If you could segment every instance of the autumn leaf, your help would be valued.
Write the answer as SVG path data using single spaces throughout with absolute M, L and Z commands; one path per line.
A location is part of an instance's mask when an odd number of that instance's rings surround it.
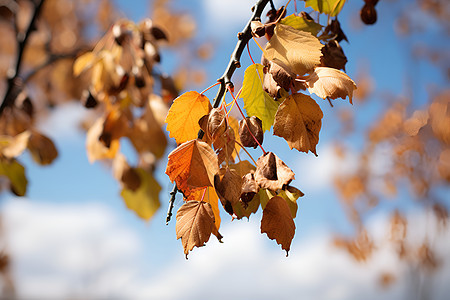
M 202 201 L 188 201 L 179 208 L 176 217 L 176 231 L 177 239 L 181 239 L 186 259 L 188 254 L 194 247 L 202 247 L 209 239 L 211 234 L 214 229 L 214 214 L 210 204 Z
M 319 140 L 319 134 L 321 127 L 321 121 L 323 114 L 318 104 L 309 96 L 300 93 L 289 96 L 280 106 L 275 117 L 274 129 L 273 134 L 282 137 L 287 141 L 290 148 L 294 148 L 300 151 L 305 152 L 310 151 L 316 155 L 316 146 Z
M 73 65 L 73 74 L 76 76 L 80 75 L 83 71 L 91 67 L 94 62 L 95 62 L 95 58 L 96 58 L 93 52 L 87 52 L 82 55 L 78 57 L 75 61 Z
M 218 156 L 218 161 L 219 165 L 225 161 L 230 162 L 234 162 L 236 142 L 236 137 L 233 128 L 230 126 L 228 126 L 228 129 L 222 134 L 216 138 L 213 144 L 215 150 Z
M 225 168 L 223 176 L 220 174 L 216 174 L 214 181 L 214 186 L 218 196 L 223 206 L 227 213 L 233 216 L 233 211 L 232 206 L 239 201 L 240 195 L 241 194 L 242 178 L 236 170 L 228 168 Z
M 243 146 L 246 147 L 251 147 L 256 148 L 263 143 L 264 133 L 262 129 L 262 121 L 257 117 L 253 116 L 251 117 L 247 117 L 239 121 L 239 137 Z
M 196 139 L 184 143 L 179 146 L 169 154 L 167 167 L 165 173 L 168 175 L 172 182 L 175 181 L 179 189 L 184 192 L 197 188 L 201 188 L 209 186 L 213 186 L 214 180 L 214 175 L 218 173 L 219 169 L 217 156 L 208 144 Z
M 240 199 L 243 203 L 245 207 L 254 197 L 258 192 L 259 191 L 259 187 L 254 177 L 254 172 L 250 172 L 248 173 L 242 177 L 242 185 Z
M 200 127 L 198 123 L 201 117 L 208 114 L 211 109 L 211 105 L 207 97 L 195 91 L 191 91 L 183 94 L 175 99 L 169 111 L 165 121 L 167 124 L 167 129 L 170 133 L 169 136 L 175 138 L 176 142 L 180 144 L 196 138 Z
M 403 124 L 403 128 L 405 132 L 406 133 L 410 136 L 414 136 L 417 135 L 421 128 L 424 126 L 428 123 L 429 115 L 428 111 L 420 110 L 416 110 L 410 118 L 406 120 Z
M 210 204 L 213 212 L 214 214 L 215 222 L 215 226 L 217 230 L 219 230 L 221 222 L 220 213 L 218 204 L 219 198 L 214 188 L 212 187 L 207 187 L 207 188 L 195 191 L 186 199 L 186 201 L 193 200 L 198 201 L 202 201 L 206 202 Z
M 28 181 L 25 175 L 25 169 L 18 161 L 14 159 L 10 159 L 0 156 L 0 176 L 5 176 L 9 179 L 10 183 L 11 191 L 18 196 L 24 196 L 27 189 L 27 185 Z
M 291 186 L 289 186 L 284 190 L 280 191 L 278 195 L 279 196 L 286 200 L 287 203 L 289 207 L 292 217 L 293 218 L 295 218 L 297 213 L 298 208 L 297 199 L 300 197 L 304 196 L 303 192 L 302 192 L 296 188 Z
M 310 20 L 303 16 L 297 16 L 294 14 L 291 15 L 286 17 L 282 19 L 280 23 L 286 25 L 290 26 L 298 30 L 309 32 L 316 37 L 318 33 L 319 33 L 323 26 L 317 23 L 312 20 Z
M 292 217 L 291 212 L 288 205 L 285 200 L 279 196 L 275 196 L 270 199 L 265 207 L 263 211 L 263 215 L 261 221 L 261 233 L 266 233 L 270 239 L 275 239 L 278 244 L 285 250 L 288 257 L 288 254 L 292 240 L 295 234 L 295 224 Z
M 264 55 L 269 60 L 283 66 L 287 66 L 292 71 L 299 75 L 303 75 L 313 70 L 315 66 L 319 65 L 322 54 L 321 49 L 323 46 L 318 39 L 308 32 L 298 30 L 290 26 L 281 24 L 277 24 L 275 28 L 273 37 L 267 43 Z
M 18 156 L 22 154 L 27 147 L 31 133 L 31 132 L 27 130 L 20 133 L 16 135 L 17 136 L 12 137 L 8 135 L 0 135 L 0 154 L 7 158 L 13 158 Z
M 275 101 L 272 97 L 263 90 L 263 66 L 260 64 L 252 64 L 245 71 L 241 95 L 244 101 L 244 107 L 246 110 L 248 116 L 257 116 L 262 122 L 263 131 L 269 130 L 273 123 L 275 114 L 278 108 L 279 103 Z
M 341 10 L 346 1 L 347 0 L 305 0 L 305 7 L 310 7 L 318 12 L 327 14 L 332 17 L 337 16 Z
M 52 140 L 38 132 L 33 130 L 28 143 L 28 148 L 34 161 L 41 165 L 47 165 L 53 162 L 54 159 L 58 156 L 58 152 Z
M 275 191 L 282 189 L 291 182 L 294 178 L 294 172 L 280 159 L 275 154 L 271 152 L 267 152 L 257 159 L 257 167 L 255 173 L 255 179 L 260 188 L 269 189 Z
M 314 93 L 318 96 L 324 99 L 329 98 L 333 99 L 340 98 L 345 99 L 348 95 L 350 103 L 352 103 L 353 90 L 357 88 L 355 83 L 348 75 L 341 71 L 334 68 L 322 67 L 317 67 L 310 75 L 306 81 L 306 84 L 310 93 Z
M 119 140 L 115 139 L 111 140 L 109 147 L 106 147 L 104 143 L 99 140 L 100 136 L 102 135 L 105 119 L 105 118 L 101 117 L 96 120 L 94 124 L 90 127 L 87 133 L 86 144 L 88 159 L 91 163 L 96 160 L 108 158 L 110 159 L 115 157 L 119 149 L 120 145 Z
M 240 161 L 236 164 L 230 164 L 230 168 L 236 170 L 241 178 L 246 174 L 252 171 L 256 171 L 256 167 L 247 160 L 243 160 L 241 161 Z
M 159 198 L 159 194 L 161 187 L 151 174 L 140 168 L 135 168 L 137 169 L 133 169 L 138 175 L 140 179 L 140 184 L 138 188 L 134 191 L 126 187 L 122 188 L 121 195 L 124 200 L 127 207 L 132 210 L 141 218 L 148 221 L 154 214 L 160 206 Z
M 249 218 L 252 213 L 256 213 L 258 210 L 260 205 L 260 201 L 259 194 L 256 194 L 251 201 L 245 204 L 240 200 L 241 201 L 239 201 L 233 205 L 233 209 L 235 217 L 239 220 L 245 217 Z

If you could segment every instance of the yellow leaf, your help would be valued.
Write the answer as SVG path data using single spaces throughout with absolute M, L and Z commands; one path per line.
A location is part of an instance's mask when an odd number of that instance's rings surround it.
M 212 149 L 207 143 L 195 139 L 184 143 L 179 146 L 169 154 L 167 167 L 165 173 L 168 175 L 172 182 L 175 181 L 178 187 L 186 196 L 194 189 L 203 188 L 209 186 L 213 186 L 214 180 L 214 175 L 218 173 L 219 169 L 217 156 Z
M 305 0 L 305 7 L 310 7 L 317 11 L 321 13 L 324 13 L 329 15 L 332 17 L 338 15 L 346 1 L 347 0 Z
M 244 107 L 246 110 L 248 116 L 257 116 L 262 122 L 263 131 L 269 130 L 273 123 L 275 114 L 278 108 L 279 103 L 263 90 L 263 66 L 260 64 L 252 64 L 245 71 L 241 95 L 244 101 Z
M 173 104 L 170 108 L 165 121 L 167 124 L 167 129 L 170 133 L 169 136 L 175 138 L 176 142 L 180 144 L 196 138 L 200 127 L 198 123 L 201 117 L 208 114 L 211 109 L 211 105 L 207 97 L 194 91 L 190 91 L 185 93 L 174 100 Z
M 341 71 L 334 68 L 322 67 L 317 67 L 310 75 L 306 81 L 306 84 L 310 93 L 314 93 L 318 96 L 324 99 L 329 98 L 333 99 L 340 98 L 345 99 L 348 95 L 350 103 L 352 103 L 353 90 L 357 88 L 355 82 L 345 73 Z
M 297 16 L 294 14 L 291 15 L 286 17 L 281 20 L 281 24 L 287 25 L 292 27 L 298 30 L 309 32 L 315 36 L 319 33 L 323 26 L 317 23 L 312 20 L 309 20 L 303 16 Z
M 129 209 L 134 211 L 139 217 L 145 220 L 149 220 L 154 214 L 160 206 L 159 198 L 159 194 L 161 187 L 151 174 L 140 168 L 134 169 L 140 178 L 140 186 L 134 191 L 130 189 L 126 188 L 122 189 L 121 195 L 124 200 L 126 205 Z
M 80 75 L 83 71 L 92 66 L 95 58 L 95 55 L 91 52 L 87 52 L 76 59 L 73 65 L 73 74 L 76 76 Z
M 287 203 L 291 212 L 292 218 L 295 218 L 297 213 L 298 208 L 297 199 L 300 197 L 304 196 L 303 192 L 302 192 L 296 188 L 291 186 L 287 186 L 285 190 L 281 190 L 278 195 L 279 196 L 286 200 Z
M 103 131 L 103 125 L 105 121 L 105 118 L 101 117 L 88 129 L 86 140 L 86 144 L 88 159 L 91 163 L 96 160 L 108 158 L 114 158 L 119 150 L 120 144 L 118 139 L 112 139 L 108 148 L 99 139 Z
M 7 177 L 9 179 L 11 187 L 11 191 L 18 196 L 24 196 L 26 192 L 27 188 L 27 183 L 28 183 L 27 179 L 25 175 L 25 170 L 23 166 L 14 159 L 8 159 L 0 156 L 0 176 L 2 175 Z
M 287 141 L 290 148 L 294 148 L 300 151 L 305 152 L 310 151 L 316 155 L 316 146 L 319 140 L 319 134 L 321 127 L 321 121 L 323 114 L 318 104 L 309 96 L 300 93 L 289 96 L 280 106 L 275 117 L 274 129 L 273 134 L 282 137 Z
M 277 24 L 274 30 L 274 34 L 267 44 L 264 55 L 269 60 L 286 67 L 297 74 L 302 75 L 308 73 L 314 69 L 314 67 L 320 64 L 320 58 L 322 55 L 321 49 L 323 46 L 318 39 L 308 32 L 298 30 L 290 26 L 281 24 Z
M 188 201 L 179 208 L 176 217 L 176 231 L 177 239 L 181 239 L 186 257 L 187 258 L 188 253 L 195 247 L 202 247 L 209 240 L 210 236 L 214 229 L 214 216 L 210 203 L 195 201 Z

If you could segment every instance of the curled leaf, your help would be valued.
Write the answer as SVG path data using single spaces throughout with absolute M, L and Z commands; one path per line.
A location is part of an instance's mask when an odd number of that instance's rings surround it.
M 227 213 L 233 216 L 233 205 L 238 202 L 241 193 L 242 179 L 238 172 L 234 169 L 226 168 L 223 176 L 216 174 L 214 181 L 214 186 L 221 202 Z
M 242 145 L 246 147 L 251 147 L 256 148 L 258 145 L 263 143 L 264 134 L 262 128 L 262 121 L 257 117 L 253 116 L 251 117 L 247 117 L 244 119 L 239 121 L 239 135 Z
M 209 239 L 215 227 L 214 222 L 214 214 L 209 203 L 198 201 L 188 201 L 179 208 L 176 217 L 176 231 L 177 239 L 181 239 L 186 259 L 188 254 L 194 247 L 202 247 Z
M 41 165 L 47 165 L 53 162 L 54 159 L 58 156 L 58 152 L 52 140 L 44 135 L 36 131 L 33 131 L 30 137 L 28 144 L 28 148 L 34 161 Z
M 250 172 L 243 176 L 242 181 L 243 179 L 242 185 L 240 198 L 244 204 L 245 208 L 248 204 L 254 197 L 258 192 L 259 191 L 259 187 L 254 177 L 254 172 Z
M 329 98 L 333 99 L 340 98 L 345 99 L 348 95 L 350 103 L 352 103 L 353 90 L 356 89 L 356 85 L 352 79 L 348 75 L 343 72 L 333 68 L 321 67 L 317 67 L 310 75 L 306 81 L 307 86 L 310 93 L 314 93 L 318 96 L 324 99 Z
M 218 157 L 218 161 L 219 165 L 223 162 L 225 161 L 230 162 L 234 162 L 234 152 L 236 144 L 236 138 L 235 133 L 232 127 L 228 125 L 228 128 L 222 135 L 217 137 L 215 140 L 213 145 L 217 153 Z
M 319 140 L 319 134 L 321 127 L 321 121 L 323 114 L 319 106 L 311 97 L 300 93 L 289 96 L 280 106 L 275 117 L 274 130 L 274 134 L 284 138 L 287 142 L 290 148 L 294 148 L 300 151 L 305 152 L 310 151 L 316 155 L 316 146 Z
M 257 167 L 255 173 L 255 179 L 257 184 L 262 188 L 269 189 L 275 191 L 282 189 L 290 183 L 294 178 L 294 172 L 280 159 L 276 155 L 271 152 L 268 152 L 257 159 Z
M 322 55 L 321 62 L 321 66 L 325 67 L 329 67 L 337 69 L 341 69 L 345 71 L 345 66 L 348 60 L 347 59 L 338 41 L 334 40 L 332 40 L 326 44 L 322 49 L 323 57 Z
M 216 108 L 215 108 L 210 111 L 207 122 L 206 130 L 208 131 L 206 132 L 210 140 L 214 141 L 216 138 L 220 136 L 227 130 L 228 126 L 224 109 Z

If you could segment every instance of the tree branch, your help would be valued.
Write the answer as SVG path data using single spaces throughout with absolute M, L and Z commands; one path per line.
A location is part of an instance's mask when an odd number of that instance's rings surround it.
M 253 13 L 251 18 L 248 22 L 243 31 L 238 33 L 238 41 L 232 55 L 227 67 L 223 75 L 217 80 L 220 84 L 220 87 L 213 102 L 213 108 L 219 107 L 221 101 L 226 91 L 227 86 L 233 87 L 233 83 L 231 82 L 231 78 L 237 68 L 241 67 L 240 60 L 243 51 L 245 47 L 252 37 L 251 26 L 252 21 L 261 21 L 261 15 L 264 9 L 269 2 L 269 0 L 259 0 L 252 9 Z M 169 209 L 167 215 L 166 224 L 168 224 L 172 215 L 173 203 L 174 203 L 176 194 L 178 190 L 176 184 L 174 184 L 174 187 L 171 193 L 170 192 L 171 197 L 169 201 Z M 201 129 L 198 135 L 199 140 L 203 137 L 204 133 Z
M 22 63 L 23 55 L 26 46 L 29 38 L 31 34 L 36 28 L 35 24 L 42 10 L 42 7 L 45 1 L 46 0 L 42 0 L 37 4 L 36 4 L 34 12 L 27 29 L 24 33 L 17 33 L 18 50 L 18 54 L 16 60 L 15 69 L 11 71 L 11 74 L 8 74 L 8 87 L 3 100 L 0 106 L 0 117 L 6 107 L 13 105 L 17 96 L 23 88 L 23 84 L 22 80 L 19 75 Z

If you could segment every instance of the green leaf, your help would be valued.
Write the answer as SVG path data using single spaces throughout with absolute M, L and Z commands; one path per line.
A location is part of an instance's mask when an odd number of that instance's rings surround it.
M 145 220 L 149 220 L 154 214 L 160 206 L 159 198 L 159 194 L 161 187 L 151 174 L 140 168 L 137 168 L 136 171 L 139 174 L 141 181 L 139 188 L 135 191 L 126 188 L 122 189 L 121 194 L 128 208 L 132 210 L 140 217 Z
M 297 199 L 300 197 L 304 196 L 304 193 L 297 189 L 297 188 L 290 186 L 289 185 L 286 189 L 281 191 L 278 195 L 279 196 L 286 200 L 287 203 L 291 212 L 292 217 L 295 218 L 297 213 L 298 208 Z
M 2 175 L 7 176 L 10 182 L 12 192 L 18 196 L 24 196 L 26 192 L 27 188 L 27 183 L 28 183 L 27 179 L 25 175 L 25 168 L 19 163 L 14 159 L 10 159 L 0 158 L 0 176 Z
M 266 209 L 265 208 L 269 200 L 275 196 L 276 196 L 276 193 L 273 192 L 268 189 L 263 189 L 261 188 L 255 197 L 258 196 L 259 196 L 262 209 Z
M 274 117 L 280 103 L 276 101 L 267 93 L 263 89 L 263 65 L 259 64 L 252 64 L 245 71 L 241 95 L 244 101 L 244 107 L 249 117 L 250 116 L 255 116 L 261 119 L 263 131 L 269 130 L 274 122 Z
M 309 32 L 315 36 L 317 36 L 323 26 L 311 20 L 309 20 L 301 16 L 297 16 L 293 14 L 287 17 L 286 17 L 281 20 L 281 24 L 287 25 L 292 27 L 298 30 Z
M 305 5 L 306 7 L 310 7 L 318 12 L 327 14 L 332 17 L 338 15 L 346 1 L 347 0 L 305 0 Z

